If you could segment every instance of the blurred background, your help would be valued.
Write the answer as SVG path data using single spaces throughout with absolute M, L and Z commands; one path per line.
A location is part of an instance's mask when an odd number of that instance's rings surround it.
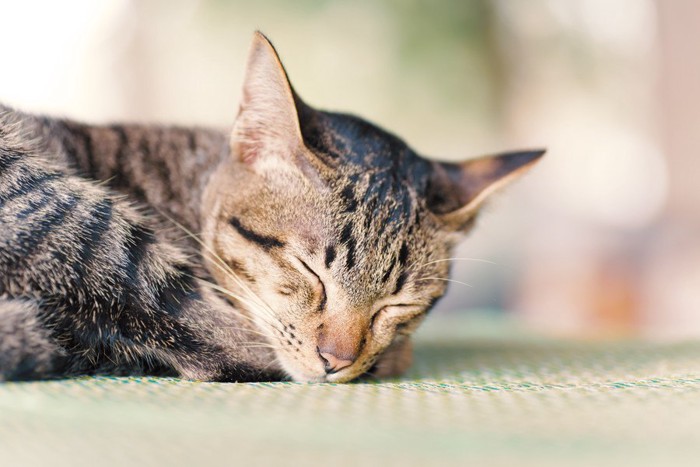
M 0 1 L 2 64 L 0 71 L 0 101 L 25 110 L 97 122 L 123 120 L 230 126 L 236 114 L 246 55 L 252 32 L 259 28 L 273 40 L 300 95 L 313 106 L 356 113 L 400 135 L 422 154 L 451 161 L 512 148 L 548 147 L 548 157 L 521 182 L 493 200 L 477 228 L 454 256 L 488 261 L 458 260 L 452 277 L 471 286 L 453 283 L 437 313 L 458 313 L 477 308 L 512 314 L 516 320 L 546 333 L 592 337 L 643 336 L 660 339 L 700 337 L 700 127 L 700 3 L 692 0 L 481 0 L 437 1 L 401 0 L 344 2 L 327 0 L 266 1 L 80 0 L 25 0 L 21 2 Z

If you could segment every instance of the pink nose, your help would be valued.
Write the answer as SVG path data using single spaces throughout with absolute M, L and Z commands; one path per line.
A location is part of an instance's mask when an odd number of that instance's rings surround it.
M 350 360 L 341 358 L 329 352 L 323 352 L 320 348 L 318 351 L 319 355 L 324 362 L 325 370 L 328 374 L 337 372 L 353 364 L 355 360 Z
M 319 326 L 318 331 L 317 352 L 324 365 L 326 374 L 329 374 L 337 372 L 352 365 L 358 358 L 364 343 L 364 336 L 365 324 L 359 320 L 351 321 L 345 318 L 347 314 L 337 314 L 334 316 L 330 316 Z

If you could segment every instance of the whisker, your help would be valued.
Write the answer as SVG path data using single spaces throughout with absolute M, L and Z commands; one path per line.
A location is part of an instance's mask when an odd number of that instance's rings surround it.
M 249 333 L 257 334 L 263 337 L 269 337 L 269 334 L 267 334 L 263 332 L 248 328 L 242 328 L 237 326 L 231 325 L 221 325 L 217 327 L 221 329 L 228 328 L 233 328 Z M 245 319 L 251 320 L 252 319 L 244 315 L 239 316 Z
M 190 274 L 186 274 L 190 277 L 197 279 L 200 283 L 225 294 L 237 300 L 239 300 L 249 305 L 253 304 L 245 298 L 227 289 L 209 281 Z
M 275 350 L 282 350 L 282 347 L 278 346 L 268 345 L 257 345 L 247 344 L 249 345 L 243 344 L 237 344 L 242 348 L 265 348 Z
M 202 254 L 209 254 L 213 264 L 228 277 L 232 279 L 248 296 L 248 298 L 241 297 L 237 294 L 225 288 L 202 279 L 197 279 L 214 289 L 248 305 L 248 310 L 260 319 L 268 324 L 274 329 L 278 330 L 277 326 L 282 324 L 279 320 L 270 306 L 241 280 L 233 269 L 211 248 L 195 234 L 177 221 L 167 214 L 159 210 L 162 215 L 191 238 L 203 248 Z M 256 343 L 248 346 L 251 348 L 267 348 L 278 351 L 284 349 L 273 344 L 260 343 Z M 278 357 L 275 356 L 263 369 L 263 371 L 274 365 L 282 366 Z M 264 333 L 259 331 L 259 334 L 274 342 L 278 342 L 276 337 L 272 332 Z M 251 317 L 239 312 L 237 315 L 249 320 L 252 323 L 257 326 L 255 320 Z M 255 330 L 247 330 L 255 332 Z
M 269 369 L 269 368 L 274 365 L 278 365 L 281 369 L 282 366 L 279 361 L 279 359 L 275 357 L 268 364 L 263 367 L 261 371 L 265 371 Z M 282 368 L 282 371 L 285 376 L 285 377 L 289 377 L 289 376 Z
M 252 314 L 258 317 L 275 329 L 278 329 L 276 325 L 281 324 L 278 318 L 274 314 L 271 309 L 265 307 L 264 302 L 262 303 L 250 300 L 235 293 L 230 290 L 208 281 L 200 279 L 202 282 L 206 282 L 211 288 L 224 294 L 247 305 L 247 310 Z M 242 313 L 237 314 L 247 319 L 253 324 L 257 325 L 254 319 Z M 247 295 L 252 295 L 255 299 L 255 295 L 251 293 Z M 218 264 L 214 263 L 217 267 L 221 267 Z
M 489 260 L 477 258 L 463 257 L 449 257 L 447 258 L 442 258 L 434 260 L 429 261 L 421 264 L 417 266 L 415 262 L 408 266 L 407 269 L 412 269 L 417 272 L 425 269 L 429 265 L 443 262 L 460 261 L 467 261 L 484 263 L 491 264 L 497 264 L 494 262 Z
M 421 265 L 421 268 L 429 265 L 441 262 L 456 261 L 468 261 L 484 263 L 495 265 L 498 263 L 489 260 L 476 258 L 458 257 L 452 258 L 446 258 L 430 261 Z
M 273 329 L 278 330 L 277 325 L 282 323 L 277 318 L 266 313 L 259 313 L 259 309 L 257 304 L 249 302 L 244 298 L 239 296 L 224 288 L 212 283 L 208 283 L 209 287 L 231 297 L 235 300 L 239 300 L 248 305 L 247 310 L 253 315 L 258 317 L 271 326 Z M 250 322 L 257 325 L 253 317 L 247 315 L 234 307 L 238 312 L 238 316 L 248 319 Z
M 204 279 L 188 274 L 188 276 L 192 277 L 198 280 L 202 284 L 222 293 L 236 300 L 238 300 L 250 306 L 251 307 L 255 306 L 255 303 L 250 301 L 246 298 L 239 295 L 219 285 Z M 235 311 L 239 312 L 238 315 L 246 317 L 237 308 L 233 307 Z
M 441 280 L 441 281 L 457 283 L 469 287 L 473 287 L 472 285 L 458 280 L 445 278 L 435 277 L 423 277 L 425 278 L 421 278 L 415 279 L 415 281 L 434 280 Z
M 216 253 L 211 251 L 208 248 L 204 255 L 209 254 L 211 258 L 215 259 L 214 265 L 225 274 L 229 277 L 233 279 L 251 298 L 252 299 L 257 301 L 259 305 L 265 306 L 269 308 L 262 299 L 258 296 L 249 288 L 246 285 L 237 275 Z M 202 244 L 206 249 L 206 247 L 202 242 Z
M 210 282 L 203 279 L 198 279 L 203 283 L 211 288 L 227 295 L 237 300 L 241 300 L 249 305 L 249 310 L 254 313 L 256 309 L 256 305 L 250 302 L 225 288 L 218 285 Z M 271 321 L 267 321 L 266 316 L 257 314 L 261 319 L 274 328 L 277 329 L 276 324 L 280 324 L 279 320 Z M 242 313 L 238 313 L 238 316 L 248 319 L 251 323 L 256 324 L 253 318 Z M 262 334 L 267 337 L 271 337 L 267 334 Z
M 252 347 L 264 347 L 277 349 L 281 349 L 282 347 L 278 345 L 273 344 L 264 342 L 250 341 L 251 342 L 246 342 L 240 343 L 241 346 Z
M 252 329 L 247 327 L 243 327 L 235 325 L 227 325 L 217 325 L 216 327 L 220 329 L 224 329 L 229 328 L 244 332 L 245 333 L 251 333 L 259 335 L 263 337 L 269 337 L 269 335 L 263 332 Z M 239 315 L 239 317 L 250 320 L 250 318 L 244 315 Z
M 234 326 L 219 326 L 219 328 L 235 328 L 239 330 L 243 331 L 246 333 L 250 333 L 254 334 L 259 335 L 262 337 L 268 338 L 271 336 L 270 335 L 261 331 L 258 331 L 254 329 L 236 327 Z M 242 317 L 250 320 L 250 318 L 246 316 L 240 316 Z
M 254 299 L 259 301 L 261 305 L 265 308 L 264 311 L 268 313 L 273 319 L 277 320 L 271 308 L 240 279 L 237 275 L 222 258 L 192 232 L 184 226 L 164 212 L 160 211 L 161 214 L 188 235 L 210 254 L 216 261 L 214 264 L 223 272 L 231 278 L 247 293 Z

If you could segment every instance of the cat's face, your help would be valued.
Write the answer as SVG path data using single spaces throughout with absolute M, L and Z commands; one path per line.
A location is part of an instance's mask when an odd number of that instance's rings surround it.
M 211 252 L 207 266 L 220 286 L 254 323 L 274 349 L 280 368 L 296 381 L 348 381 L 368 371 L 389 345 L 410 335 L 446 288 L 451 248 L 470 225 L 482 201 L 490 192 L 529 166 L 541 155 L 540 151 L 515 153 L 458 164 L 437 163 L 421 158 L 397 138 L 360 119 L 350 116 L 317 111 L 303 103 L 291 88 L 274 49 L 262 35 L 256 34 L 251 52 L 241 108 L 231 140 L 231 157 L 216 170 L 205 193 L 204 239 Z

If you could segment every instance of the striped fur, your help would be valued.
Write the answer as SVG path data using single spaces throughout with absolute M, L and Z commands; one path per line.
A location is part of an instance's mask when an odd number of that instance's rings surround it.
M 400 373 L 410 364 L 410 334 L 445 291 L 451 249 L 469 228 L 485 196 L 529 167 L 542 152 L 511 153 L 452 165 L 421 158 L 400 139 L 356 117 L 316 110 L 305 104 L 294 91 L 271 44 L 260 34 L 254 36 L 240 111 L 232 133 L 210 129 L 138 125 L 91 125 L 33 116 L 0 106 L 0 379 L 32 379 L 88 374 L 170 374 L 205 380 L 235 381 L 289 378 L 301 381 L 347 381 L 368 372 L 381 376 Z
M 0 140 L 0 293 L 0 315 L 5 327 L 0 329 L 0 375 L 46 377 L 102 372 L 125 374 L 139 373 L 178 374 L 191 378 L 244 380 L 276 377 L 273 372 L 266 376 L 261 370 L 270 360 L 235 345 L 257 339 L 246 334 L 246 325 L 233 317 L 223 302 L 209 298 L 195 278 L 194 270 L 184 253 L 188 245 L 171 242 L 154 217 L 145 215 L 116 189 L 141 186 L 132 199 L 144 201 L 163 199 L 157 206 L 183 219 L 188 219 L 187 204 L 174 203 L 174 185 L 163 170 L 140 185 L 137 174 L 153 173 L 174 150 L 166 143 L 182 137 L 187 141 L 210 137 L 215 142 L 192 148 L 194 152 L 215 148 L 210 157 L 216 156 L 223 140 L 188 130 L 159 128 L 87 127 L 68 122 L 46 121 L 3 109 Z M 36 369 L 23 369 L 29 356 L 22 356 L 22 341 L 44 349 Z M 108 179 L 113 189 L 93 183 L 80 173 Z M 147 153 L 131 152 L 133 148 L 150 146 L 153 150 Z M 32 322 L 22 330 L 16 329 L 23 322 Z M 30 305 L 20 306 L 18 300 L 29 300 Z

